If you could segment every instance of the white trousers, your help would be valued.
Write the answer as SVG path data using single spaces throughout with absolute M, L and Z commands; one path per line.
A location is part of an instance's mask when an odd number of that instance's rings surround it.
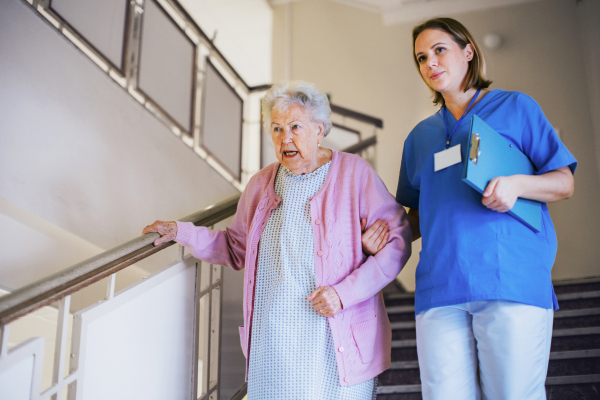
M 417 345 L 423 400 L 480 400 L 545 400 L 545 381 L 547 372 L 553 325 L 553 310 L 507 301 L 479 301 L 430 309 L 416 315 Z

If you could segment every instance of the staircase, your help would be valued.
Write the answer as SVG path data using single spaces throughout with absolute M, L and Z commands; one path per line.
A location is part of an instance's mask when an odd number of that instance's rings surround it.
M 560 309 L 555 314 L 550 359 L 546 385 L 547 400 L 587 400 L 600 399 L 600 279 L 585 280 L 555 283 L 555 291 L 559 301 Z M 392 328 L 392 366 L 379 376 L 378 400 L 411 400 L 422 399 L 419 370 L 417 358 L 414 310 L 414 295 L 409 293 L 393 293 L 385 295 L 385 302 Z

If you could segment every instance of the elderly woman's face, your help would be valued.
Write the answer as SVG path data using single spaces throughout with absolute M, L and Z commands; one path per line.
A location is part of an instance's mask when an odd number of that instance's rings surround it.
M 286 110 L 282 111 L 273 108 L 271 115 L 271 136 L 274 144 L 276 155 L 280 163 L 292 171 L 295 175 L 309 173 L 317 169 L 319 165 L 318 159 L 320 150 L 319 145 L 324 135 L 324 124 L 315 122 L 311 118 L 310 113 L 305 111 L 301 105 L 294 104 Z

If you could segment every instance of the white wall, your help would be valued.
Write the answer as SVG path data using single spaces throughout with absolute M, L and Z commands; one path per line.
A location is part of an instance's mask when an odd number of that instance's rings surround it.
M 493 88 L 522 91 L 534 97 L 540 104 L 552 124 L 559 128 L 564 142 L 579 161 L 576 177 L 576 189 L 573 199 L 549 206 L 557 231 L 559 247 L 553 274 L 554 279 L 600 275 L 600 248 L 597 243 L 600 232 L 600 216 L 595 210 L 595 200 L 600 194 L 600 182 L 589 98 L 589 83 L 585 73 L 584 52 L 598 53 L 599 41 L 588 40 L 585 49 L 581 38 L 580 21 L 584 13 L 589 26 L 596 27 L 600 17 L 596 7 L 588 6 L 589 12 L 579 12 L 575 1 L 548 0 L 452 16 L 464 23 L 479 42 L 487 32 L 496 32 L 505 38 L 505 45 L 496 52 L 486 51 L 489 78 L 494 81 Z M 292 11 L 291 47 L 292 59 L 292 78 L 310 81 L 332 95 L 333 102 L 384 119 L 384 129 L 378 137 L 378 171 L 391 193 L 395 193 L 403 143 L 408 134 L 417 123 L 435 112 L 426 87 L 420 78 L 412 60 L 411 32 L 415 23 L 383 27 L 380 15 L 359 10 L 332 2 L 310 0 L 291 3 Z M 275 81 L 285 78 L 286 30 L 285 5 L 274 6 L 273 71 Z M 414 288 L 414 274 L 421 243 L 416 243 L 413 250 L 414 255 L 399 278 L 409 288 Z
M 239 192 L 67 40 L 21 0 L 5 0 L 0 3 L 0 134 L 0 197 L 7 202 L 101 249 L 107 249 L 140 235 L 143 227 L 157 219 L 174 219 L 182 217 Z M 0 285 L 11 289 L 70 265 L 56 265 L 56 258 L 48 257 L 48 265 L 35 269 L 32 265 L 55 251 L 71 252 L 69 247 L 60 247 L 47 252 L 34 235 L 23 230 L 15 246 L 0 246 Z M 18 225 L 0 228 L 0 240 L 13 239 Z M 38 272 L 25 274 L 26 279 L 13 279 L 3 275 L 7 270 L 13 275 L 18 269 Z

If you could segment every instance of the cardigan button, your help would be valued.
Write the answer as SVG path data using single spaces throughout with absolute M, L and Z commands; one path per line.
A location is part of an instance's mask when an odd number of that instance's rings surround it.
M 343 352 L 344 350 L 343 346 L 340 346 L 338 349 L 339 352 Z
M 344 377 L 343 381 L 346 382 L 348 382 L 348 378 L 346 377 Z
M 318 225 L 322 222 L 321 221 L 317 219 L 315 222 L 316 225 Z
M 322 256 L 323 252 L 319 250 L 317 253 L 318 256 Z

